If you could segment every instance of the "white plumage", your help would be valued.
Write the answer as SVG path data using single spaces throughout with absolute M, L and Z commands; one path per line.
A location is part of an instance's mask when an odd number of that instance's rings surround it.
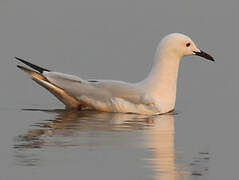
M 129 83 L 120 81 L 108 80 L 94 80 L 90 81 L 84 80 L 77 76 L 65 74 L 57 72 L 52 72 L 48 70 L 32 64 L 24 60 L 17 58 L 20 61 L 38 71 L 38 72 L 28 69 L 22 66 L 17 66 L 32 76 L 35 81 L 47 89 L 52 93 L 69 108 L 90 109 L 109 112 L 119 112 L 145 114 L 162 114 L 173 110 L 175 105 L 177 80 L 179 64 L 182 57 L 188 55 L 197 55 L 205 57 L 206 59 L 213 60 L 213 58 L 207 54 L 199 50 L 190 38 L 182 34 L 175 33 L 167 36 L 160 42 L 156 53 L 154 65 L 151 72 L 147 78 L 140 82 L 136 83 Z

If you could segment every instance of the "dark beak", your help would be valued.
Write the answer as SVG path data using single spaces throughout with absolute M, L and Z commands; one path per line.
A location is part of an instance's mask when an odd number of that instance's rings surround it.
M 210 60 L 211 61 L 215 61 L 213 57 L 210 55 L 201 50 L 199 51 L 201 52 L 198 52 L 194 51 L 195 55 L 203 57 L 206 59 Z

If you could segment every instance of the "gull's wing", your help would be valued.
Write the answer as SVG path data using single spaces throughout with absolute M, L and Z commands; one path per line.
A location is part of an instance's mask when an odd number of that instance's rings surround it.
M 115 112 L 128 112 L 145 114 L 149 114 L 158 113 L 158 109 L 155 105 L 154 100 L 147 94 L 143 88 L 136 84 L 133 84 L 120 81 L 106 80 L 84 80 L 77 76 L 65 74 L 57 72 L 53 72 L 49 70 L 35 65 L 19 58 L 16 59 L 29 66 L 38 72 L 33 71 L 18 65 L 18 67 L 32 76 L 34 80 L 54 94 L 54 95 L 66 105 L 71 108 L 75 108 L 79 107 L 86 108 L 90 108 L 102 111 Z
M 89 99 L 102 102 L 111 101 L 113 97 L 114 98 L 120 98 L 129 102 L 137 104 L 145 104 L 144 92 L 141 88 L 136 85 L 133 84 L 120 81 L 106 80 L 89 80 L 89 81 L 81 79 L 80 77 L 61 73 L 57 72 L 43 72 L 44 77 L 46 77 L 50 82 L 63 89 L 68 93 L 74 97 L 81 101 L 84 101 L 84 99 Z
M 120 81 L 106 80 L 101 80 L 87 81 L 75 76 L 65 74 L 56 72 L 43 72 L 44 77 L 46 77 L 48 81 L 64 90 L 68 94 L 78 100 L 80 104 L 87 107 L 98 110 L 102 111 L 115 112 L 127 112 L 145 114 L 151 114 L 158 113 L 158 110 L 154 103 L 153 98 L 151 98 L 146 94 L 144 90 L 137 85 Z

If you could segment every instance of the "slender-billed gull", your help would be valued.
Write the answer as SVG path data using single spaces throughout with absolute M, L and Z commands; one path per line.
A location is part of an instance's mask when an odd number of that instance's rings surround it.
M 75 109 L 92 109 L 101 111 L 146 114 L 152 115 L 153 114 L 162 114 L 174 110 L 176 98 L 177 77 L 180 61 L 184 56 L 195 55 L 203 57 L 209 60 L 214 61 L 213 57 L 197 48 L 194 42 L 188 36 L 178 33 L 174 33 L 166 36 L 160 42 L 157 49 L 154 63 L 151 71 L 145 79 L 137 83 L 133 83 L 111 80 L 85 80 L 77 76 L 65 74 L 58 72 L 54 72 L 44 68 L 37 66 L 22 59 L 16 57 L 16 59 L 35 70 L 33 70 L 17 65 L 20 69 L 31 75 L 32 79 L 55 95 L 60 101 L 66 105 L 66 108 Z

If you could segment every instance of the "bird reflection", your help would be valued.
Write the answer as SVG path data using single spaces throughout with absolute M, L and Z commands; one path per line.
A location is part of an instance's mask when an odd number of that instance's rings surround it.
M 135 141 L 135 139 L 126 138 L 122 137 L 124 133 L 115 134 L 111 132 L 120 132 L 124 131 L 131 132 L 140 131 L 143 136 L 142 146 L 150 151 L 151 157 L 145 160 L 149 166 L 154 172 L 154 180 L 175 180 L 188 179 L 190 172 L 185 172 L 176 161 L 176 157 L 174 141 L 175 128 L 174 127 L 174 116 L 172 113 L 158 116 L 149 116 L 132 114 L 112 113 L 107 113 L 91 111 L 80 111 L 54 110 L 34 110 L 37 111 L 42 111 L 56 114 L 56 118 L 53 120 L 46 120 L 38 124 L 34 124 L 34 128 L 30 130 L 25 134 L 17 137 L 15 143 L 14 147 L 17 152 L 15 156 L 22 163 L 32 166 L 36 165 L 39 158 L 36 154 L 34 156 L 33 150 L 50 147 L 55 147 L 60 148 L 60 147 L 83 146 L 91 146 L 95 147 L 108 144 L 113 145 L 128 145 Z M 25 154 L 27 149 L 31 149 L 31 155 Z M 87 140 L 81 137 L 90 137 Z
M 72 138 L 81 136 L 84 133 L 105 132 L 114 131 L 128 131 L 144 129 L 153 125 L 146 122 L 149 120 L 147 116 L 143 115 L 130 114 L 116 113 L 108 113 L 93 111 L 78 111 L 56 110 L 38 110 L 50 113 L 57 113 L 55 120 L 46 120 L 40 123 L 32 125 L 39 128 L 29 130 L 25 135 L 21 136 L 21 135 L 16 138 L 16 142 L 19 142 L 15 146 L 15 148 L 39 148 L 49 146 L 76 146 L 81 144 L 66 144 L 66 142 L 61 139 L 53 139 L 56 141 L 48 141 L 47 137 L 58 137 L 65 138 L 69 137 Z
M 160 180 L 172 180 L 187 179 L 187 177 L 188 173 L 181 171 L 178 170 L 175 162 L 176 154 L 175 155 L 174 138 L 175 131 L 174 126 L 174 115 L 170 114 L 164 114 L 166 115 L 159 116 L 155 118 L 151 119 L 151 123 L 155 126 L 152 126 L 149 130 L 148 128 L 147 136 L 147 140 L 145 143 L 148 148 L 150 148 L 153 153 L 153 158 L 149 159 L 148 160 L 150 164 L 155 171 L 155 179 Z

